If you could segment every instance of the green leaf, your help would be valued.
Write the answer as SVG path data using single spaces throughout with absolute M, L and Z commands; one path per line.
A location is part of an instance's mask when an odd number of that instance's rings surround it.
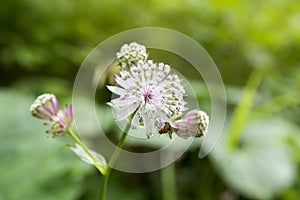
M 75 146 L 76 147 L 70 147 L 70 151 L 71 149 L 77 156 L 81 158 L 81 160 L 89 164 L 93 165 L 95 164 L 93 160 L 84 150 L 80 145 L 76 143 Z M 100 154 L 92 150 L 88 149 L 91 154 L 95 159 L 95 163 L 96 161 L 98 166 L 99 165 L 103 167 L 107 166 L 107 164 L 106 160 L 103 155 Z
M 249 198 L 262 199 L 271 199 L 288 187 L 295 181 L 296 169 L 296 163 L 293 159 L 291 152 L 292 151 L 287 141 L 288 138 L 294 138 L 297 132 L 297 130 L 290 124 L 280 119 L 270 119 L 254 123 L 249 123 L 246 127 L 243 137 L 239 146 L 235 151 L 231 151 L 226 144 L 227 133 L 223 135 L 210 156 L 214 165 L 225 181 L 228 185 L 242 194 Z

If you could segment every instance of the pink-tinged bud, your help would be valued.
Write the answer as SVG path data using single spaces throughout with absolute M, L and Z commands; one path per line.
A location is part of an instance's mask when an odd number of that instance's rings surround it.
M 60 118 L 56 116 L 52 117 L 48 123 L 45 123 L 43 124 L 49 128 L 46 132 L 48 137 L 50 138 L 54 138 L 59 136 L 63 134 L 64 133 L 66 129 L 66 125 L 64 121 Z
M 66 125 L 66 126 L 70 127 L 72 124 L 74 120 L 73 110 L 73 106 L 71 105 L 66 105 L 64 109 L 59 111 L 58 114 L 59 117 L 63 120 Z
M 176 134 L 181 137 L 186 139 L 187 138 L 190 136 L 190 133 L 189 133 L 187 120 L 183 119 L 175 121 L 174 125 L 175 124 L 177 128 L 178 129 L 175 129 Z
M 51 119 L 52 117 L 57 115 L 59 107 L 59 104 L 54 94 L 42 94 L 37 98 L 31 106 L 30 110 L 32 115 L 38 118 L 45 119 Z
M 209 117 L 204 111 L 198 110 L 195 109 L 187 113 L 182 119 L 175 121 L 175 124 L 177 128 L 176 130 L 176 134 L 181 137 L 183 138 L 194 137 L 200 137 L 206 134 L 208 129 L 209 121 Z

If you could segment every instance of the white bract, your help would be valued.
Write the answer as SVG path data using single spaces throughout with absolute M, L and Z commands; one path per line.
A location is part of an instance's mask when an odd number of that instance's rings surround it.
M 181 81 L 176 73 L 170 73 L 170 66 L 162 63 L 157 64 L 150 60 L 146 61 L 139 61 L 136 66 L 131 66 L 129 70 L 120 70 L 120 76 L 115 75 L 115 80 L 118 86 L 107 86 L 110 91 L 120 96 L 108 103 L 111 106 L 115 109 L 115 120 L 120 121 L 126 119 L 134 113 L 131 126 L 136 127 L 144 127 L 146 130 L 146 136 L 148 137 L 162 129 L 167 121 L 172 127 L 176 127 L 172 120 L 171 121 L 172 116 L 180 114 L 183 110 L 186 103 L 183 98 L 186 94 L 185 90 L 181 84 Z

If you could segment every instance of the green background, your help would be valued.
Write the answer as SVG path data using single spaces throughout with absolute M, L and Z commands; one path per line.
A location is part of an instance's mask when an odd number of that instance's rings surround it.
M 218 144 L 210 156 L 204 159 L 198 159 L 199 147 L 194 146 L 175 163 L 176 191 L 167 188 L 163 176 L 168 180 L 168 170 L 141 174 L 135 174 L 113 171 L 108 186 L 108 199 L 185 199 L 280 199 L 295 200 L 300 199 L 300 177 L 299 172 L 300 154 L 300 106 L 300 2 L 295 0 L 279 0 L 207 1 L 152 0 L 148 1 L 94 0 L 79 1 L 63 0 L 42 1 L 36 0 L 2 0 L 0 8 L 0 180 L 0 200 L 58 199 L 71 200 L 97 199 L 101 176 L 93 167 L 81 162 L 75 155 L 63 145 L 70 142 L 66 136 L 52 140 L 45 137 L 42 121 L 30 117 L 29 108 L 37 95 L 47 92 L 56 94 L 62 105 L 71 101 L 73 83 L 80 65 L 91 50 L 102 41 L 115 34 L 133 28 L 151 26 L 168 28 L 184 33 L 197 41 L 205 48 L 217 65 L 224 81 L 227 95 L 227 116 L 224 132 Z M 209 111 L 211 103 L 203 80 L 188 77 L 196 91 L 199 102 L 203 109 Z M 104 104 L 111 96 L 107 92 L 97 94 L 98 109 L 104 112 L 111 112 Z M 104 125 L 105 130 L 113 139 L 117 138 L 114 122 L 109 120 Z M 168 53 L 149 51 L 153 59 L 168 60 Z M 103 89 L 105 84 L 112 84 L 112 72 L 107 70 L 106 78 L 98 87 Z M 172 65 L 178 70 L 186 68 L 184 60 L 172 60 Z M 132 147 L 134 151 L 156 149 L 154 144 L 143 147 Z M 87 130 L 96 136 L 98 130 L 87 124 Z

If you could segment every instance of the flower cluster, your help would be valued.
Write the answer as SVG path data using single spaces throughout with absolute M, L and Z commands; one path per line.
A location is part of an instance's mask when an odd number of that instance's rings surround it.
M 132 65 L 138 64 L 136 63 L 139 61 L 144 61 L 146 60 L 148 56 L 145 46 L 139 44 L 135 42 L 131 42 L 133 43 L 123 45 L 120 50 L 121 51 L 117 53 L 117 59 L 121 66 L 121 67 L 126 68 L 124 67 L 129 67 Z
M 186 103 L 184 99 L 186 92 L 178 75 L 173 71 L 169 65 L 162 63 L 156 63 L 151 60 L 147 60 L 148 55 L 144 46 L 134 42 L 129 44 L 125 44 L 117 54 L 117 58 L 122 68 L 119 75 L 115 75 L 116 86 L 106 86 L 109 90 L 119 96 L 108 103 L 114 110 L 114 116 L 117 121 L 121 121 L 127 119 L 131 119 L 131 124 L 133 128 L 140 127 L 145 128 L 146 136 L 149 137 L 156 133 L 169 133 L 170 137 L 173 131 L 179 136 L 185 138 L 190 137 L 199 137 L 207 132 L 208 122 L 208 117 L 204 111 L 191 111 L 181 120 L 174 121 L 175 116 L 180 116 L 184 110 Z
M 43 119 L 49 121 L 43 124 L 49 128 L 46 131 L 48 137 L 53 138 L 59 136 L 65 132 L 67 127 L 71 127 L 73 120 L 73 109 L 72 105 L 66 105 L 63 110 L 59 110 L 59 103 L 55 95 L 51 94 L 43 94 L 39 96 L 38 97 L 31 106 L 30 111 L 32 115 L 38 118 Z

